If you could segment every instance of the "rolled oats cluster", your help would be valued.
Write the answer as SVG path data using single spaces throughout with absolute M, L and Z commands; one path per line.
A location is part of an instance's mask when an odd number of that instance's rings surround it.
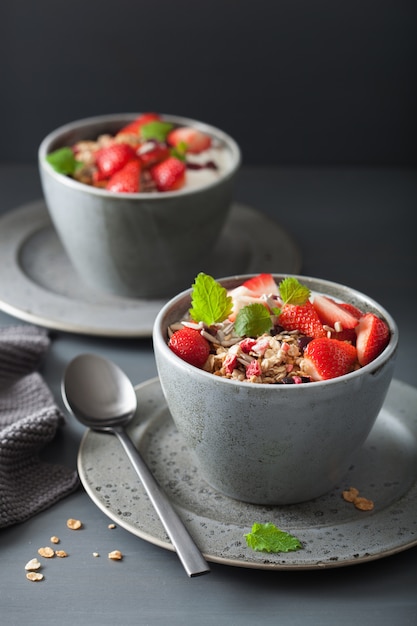
M 291 383 L 305 382 L 307 375 L 302 369 L 302 353 L 299 346 L 300 333 L 295 332 L 291 334 L 279 334 L 275 336 L 263 335 L 257 339 L 245 339 L 228 348 L 221 345 L 215 347 L 215 353 L 210 354 L 204 369 L 216 375 L 241 381 L 275 384 L 280 383 Z
M 303 368 L 303 349 L 308 339 L 298 331 L 284 331 L 273 334 L 265 333 L 257 338 L 242 338 L 234 334 L 233 325 L 228 322 L 207 328 L 200 324 L 184 321 L 182 323 L 172 325 L 169 330 L 171 336 L 177 330 L 184 327 L 198 330 L 209 343 L 211 348 L 210 353 L 202 369 L 217 376 L 244 382 L 272 384 L 286 384 L 306 382 L 311 380 Z

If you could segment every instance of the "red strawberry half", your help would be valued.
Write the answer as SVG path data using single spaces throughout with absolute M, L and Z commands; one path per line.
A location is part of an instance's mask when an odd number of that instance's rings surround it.
M 125 126 L 119 131 L 118 130 L 117 136 L 125 134 L 131 135 L 132 134 L 134 135 L 139 134 L 140 128 L 144 125 L 152 121 L 160 120 L 160 116 L 156 113 L 146 113 L 139 116 L 133 121 Z
M 387 324 L 381 319 L 372 313 L 367 313 L 362 316 L 356 329 L 357 338 L 356 343 L 359 364 L 363 366 L 369 363 L 377 357 L 382 352 L 389 342 L 390 333 Z
M 191 153 L 199 153 L 210 148 L 211 144 L 211 138 L 203 132 L 191 127 L 179 127 L 170 132 L 167 137 L 167 142 L 172 146 L 176 146 L 181 143 L 186 144 L 186 150 Z
M 150 172 L 158 190 L 159 191 L 172 191 L 177 190 L 184 186 L 185 182 L 185 176 L 186 168 L 185 163 L 174 157 L 170 157 L 151 167 Z
M 278 287 L 272 275 L 268 273 L 262 273 L 245 281 L 241 286 L 244 287 L 250 291 L 255 295 L 260 296 L 264 294 L 279 294 Z
M 343 309 L 344 309 L 359 320 L 363 313 L 361 310 L 354 305 L 350 303 L 341 302 L 337 304 Z
M 247 280 L 237 287 L 229 291 L 228 294 L 233 299 L 233 309 L 231 314 L 229 317 L 230 321 L 235 321 L 237 315 L 241 308 L 249 304 L 260 302 L 266 306 L 267 306 L 266 302 L 260 300 L 260 296 L 271 294 L 277 294 L 279 293 L 277 284 L 270 273 L 262 273 Z
M 355 347 L 348 343 L 334 339 L 324 338 L 313 339 L 307 346 L 304 352 L 304 358 L 302 362 L 303 370 L 315 381 L 326 380 L 341 376 L 346 374 L 353 370 L 357 359 L 357 352 Z
M 339 324 L 345 329 L 352 329 L 356 327 L 358 323 L 358 318 L 345 308 L 340 306 L 337 302 L 325 296 L 318 294 L 314 296 L 313 305 L 319 316 L 322 323 L 337 329 Z
M 208 342 L 201 334 L 198 330 L 185 327 L 173 333 L 168 344 L 171 350 L 180 358 L 190 364 L 201 369 L 204 365 L 210 353 L 210 347 Z
M 278 324 L 288 331 L 297 330 L 309 337 L 316 338 L 325 337 L 326 333 L 324 329 L 321 321 L 315 309 L 310 301 L 307 301 L 304 305 L 299 305 L 285 304 L 283 307 L 278 319 Z
M 130 161 L 136 158 L 135 152 L 130 145 L 123 143 L 114 143 L 98 150 L 95 157 L 98 170 L 95 180 L 97 181 L 109 178 L 115 173 L 121 169 Z
M 148 142 L 141 147 L 137 152 L 139 158 L 144 168 L 148 168 L 157 163 L 160 162 L 169 157 L 170 154 L 169 149 L 165 144 L 154 142 Z
M 113 192 L 132 193 L 136 193 L 140 191 L 140 184 L 141 166 L 140 161 L 129 161 L 122 169 L 113 174 L 106 185 L 106 189 Z

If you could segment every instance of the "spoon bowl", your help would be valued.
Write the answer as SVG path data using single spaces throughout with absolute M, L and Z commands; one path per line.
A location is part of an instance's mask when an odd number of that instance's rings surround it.
M 82 424 L 92 429 L 112 433 L 117 436 L 143 485 L 188 575 L 192 577 L 210 572 L 209 566 L 172 505 L 152 474 L 125 429 L 137 409 L 137 400 L 135 390 L 125 373 L 114 363 L 100 356 L 93 354 L 83 354 L 74 358 L 68 365 L 65 371 L 62 383 L 62 397 L 67 408 Z
M 72 360 L 66 368 L 63 387 L 63 395 L 64 401 L 69 409 L 83 425 L 95 429 L 102 429 L 126 426 L 133 416 L 137 407 L 137 400 L 135 390 L 124 372 L 114 363 L 106 359 L 93 354 L 82 354 Z

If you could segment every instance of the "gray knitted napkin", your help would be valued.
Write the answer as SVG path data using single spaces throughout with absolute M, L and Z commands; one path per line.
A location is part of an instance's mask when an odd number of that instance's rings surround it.
M 37 370 L 50 343 L 47 331 L 38 327 L 21 325 L 0 328 L 0 528 L 24 521 L 35 514 L 47 508 L 76 489 L 80 485 L 77 472 L 64 467 L 42 461 L 39 455 L 41 451 L 54 437 L 59 427 L 64 421 L 64 417 L 56 405 L 50 390 Z

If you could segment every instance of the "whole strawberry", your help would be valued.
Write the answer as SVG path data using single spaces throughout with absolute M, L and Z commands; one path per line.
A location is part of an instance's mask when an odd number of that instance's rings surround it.
M 192 365 L 199 368 L 203 367 L 210 353 L 210 346 L 207 340 L 203 337 L 199 331 L 188 327 L 185 327 L 173 333 L 168 344 L 171 350 L 179 357 L 183 360 Z

